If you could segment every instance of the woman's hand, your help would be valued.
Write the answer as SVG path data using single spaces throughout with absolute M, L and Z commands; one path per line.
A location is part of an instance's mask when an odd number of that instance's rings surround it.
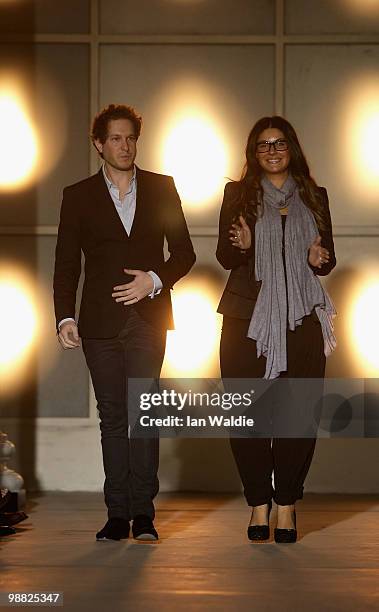
M 308 262 L 314 267 L 321 268 L 323 264 L 327 263 L 329 260 L 329 251 L 321 246 L 321 236 L 317 236 L 317 238 L 313 242 L 310 247 L 308 253 Z
M 232 242 L 233 246 L 238 248 L 244 251 L 250 248 L 251 244 L 251 231 L 245 220 L 241 214 L 239 217 L 239 224 L 233 224 L 232 229 L 228 232 L 231 234 L 230 239 Z

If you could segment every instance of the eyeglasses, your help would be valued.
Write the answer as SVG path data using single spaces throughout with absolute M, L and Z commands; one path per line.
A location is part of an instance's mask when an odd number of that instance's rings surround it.
M 275 151 L 284 151 L 288 150 L 288 144 L 286 140 L 284 139 L 276 139 L 278 140 L 270 141 L 259 141 L 256 146 L 256 151 L 259 153 L 265 153 L 270 151 L 272 146 L 274 147 Z

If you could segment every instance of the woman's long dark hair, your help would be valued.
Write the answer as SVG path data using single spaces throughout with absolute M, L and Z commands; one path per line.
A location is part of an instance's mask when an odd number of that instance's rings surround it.
M 323 201 L 318 186 L 312 177 L 304 154 L 295 131 L 291 124 L 281 116 L 263 117 L 255 123 L 249 135 L 246 147 L 246 162 L 239 182 L 240 186 L 239 194 L 233 205 L 236 220 L 241 213 L 246 219 L 252 215 L 258 217 L 258 204 L 262 201 L 263 193 L 260 181 L 264 173 L 256 157 L 256 147 L 259 136 L 265 129 L 274 128 L 282 131 L 288 143 L 290 155 L 289 169 L 299 188 L 299 192 L 304 204 L 308 206 L 314 215 L 319 229 L 325 229 L 323 210 Z

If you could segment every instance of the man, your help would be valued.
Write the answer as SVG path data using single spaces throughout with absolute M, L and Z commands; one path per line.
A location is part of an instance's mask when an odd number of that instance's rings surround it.
M 119 540 L 129 536 L 129 521 L 133 520 L 132 531 L 136 539 L 159 539 L 153 523 L 154 511 L 153 499 L 158 491 L 158 439 L 128 437 L 127 378 L 159 378 L 164 355 L 167 329 L 173 328 L 170 288 L 188 272 L 196 260 L 177 192 L 172 178 L 142 170 L 135 166 L 136 146 L 141 128 L 141 119 L 130 106 L 110 105 L 98 114 L 93 122 L 91 138 L 104 163 L 97 174 L 64 189 L 57 245 L 54 281 L 54 300 L 59 341 L 65 350 L 82 346 L 91 375 L 98 404 L 105 478 L 104 491 L 109 520 L 96 536 L 97 540 Z M 75 322 L 75 300 L 81 268 L 81 251 L 85 257 L 85 275 L 78 327 Z M 170 257 L 165 262 L 163 248 L 166 237 Z

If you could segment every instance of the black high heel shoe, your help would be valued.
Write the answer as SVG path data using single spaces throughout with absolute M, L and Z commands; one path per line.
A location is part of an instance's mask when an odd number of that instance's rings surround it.
M 274 528 L 274 538 L 276 543 L 295 543 L 297 540 L 296 517 L 296 511 L 294 508 L 293 513 L 293 520 L 295 527 L 294 529 Z
M 265 525 L 250 525 L 247 531 L 248 539 L 251 541 L 264 541 L 269 539 L 270 535 L 270 531 L 269 524 Z M 268 504 L 268 524 L 269 522 L 270 513 L 272 508 L 272 500 Z

